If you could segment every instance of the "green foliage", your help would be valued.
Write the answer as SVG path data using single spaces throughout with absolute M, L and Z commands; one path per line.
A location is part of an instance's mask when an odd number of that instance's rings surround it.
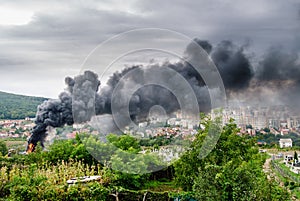
M 51 163 L 55 163 L 54 164 L 60 161 L 67 161 L 71 158 L 73 150 L 74 150 L 75 146 L 74 142 L 71 140 L 57 140 L 51 145 L 50 146 L 48 152 L 45 157 L 47 157 L 44 159 Z M 35 154 L 37 153 L 32 153 Z
M 235 124 L 231 123 L 225 126 L 221 131 L 219 141 L 210 153 L 203 159 L 199 159 L 199 154 L 204 141 L 207 136 L 211 126 L 216 126 L 213 121 L 207 119 L 202 124 L 206 127 L 199 132 L 189 151 L 183 155 L 180 160 L 174 164 L 175 170 L 175 182 L 186 190 L 195 192 L 195 197 L 199 200 L 288 200 L 289 196 L 283 189 L 275 187 L 274 183 L 268 180 L 262 169 L 266 156 L 258 153 L 258 149 L 255 145 L 255 139 L 244 136 L 237 135 L 238 130 Z
M 74 140 L 59 140 L 55 141 L 52 145 L 51 144 L 47 153 L 43 155 L 43 160 L 48 161 L 46 162 L 55 164 L 60 161 L 68 161 L 71 159 L 76 160 L 85 161 L 85 163 L 91 165 L 97 163 L 97 162 L 94 158 L 88 151 L 85 146 L 80 139 L 79 135 L 76 135 L 76 139 Z M 83 132 L 82 136 L 86 135 Z
M 34 97 L 28 96 L 18 95 L 2 92 L 0 92 L 0 119 L 23 119 L 26 117 L 35 117 L 37 106 L 41 104 L 43 101 L 47 100 L 46 98 Z
M 157 169 L 161 166 L 161 162 L 158 157 L 150 153 L 146 154 L 137 154 L 141 149 L 138 141 L 134 138 L 128 135 L 119 135 L 111 134 L 107 136 L 108 143 L 103 142 L 91 135 L 86 137 L 82 140 L 86 147 L 93 156 L 102 163 L 104 163 L 111 168 L 112 168 L 115 176 L 111 181 L 114 185 L 120 186 L 131 189 L 138 189 L 142 187 L 149 177 L 148 171 L 150 170 Z
M 273 161 L 272 160 L 272 164 L 276 170 L 277 171 L 278 171 L 280 175 L 284 177 L 284 180 L 288 179 L 286 180 L 290 181 L 288 180 L 300 181 L 300 175 L 293 172 L 292 172 L 288 166 L 285 165 L 287 164 L 281 162 L 277 160 Z
M 140 189 L 143 187 L 148 180 L 149 176 L 148 174 L 132 174 L 120 172 L 115 172 L 116 179 L 112 182 L 113 185 L 120 186 L 127 189 L 136 189 L 134 190 Z
M 1 155 L 4 156 L 8 153 L 8 150 L 5 142 L 4 141 L 0 141 L 0 157 Z
M 260 134 L 257 134 L 257 139 L 265 141 L 269 146 L 273 146 L 279 143 L 279 139 L 284 138 L 291 138 L 293 142 L 293 146 L 299 146 L 300 148 L 300 139 L 298 134 L 294 133 L 290 133 L 286 135 L 283 136 L 279 135 L 271 134 L 273 133 L 262 134 L 258 133 Z
M 141 139 L 139 143 L 141 146 L 154 147 L 164 146 L 168 145 L 172 143 L 175 144 L 179 144 L 178 142 L 183 141 L 183 140 L 180 135 L 177 139 L 177 143 L 174 139 L 174 137 L 172 135 L 168 137 L 170 138 L 166 138 L 166 136 L 150 136 L 150 138 L 148 139 Z
M 75 161 L 81 161 L 88 165 L 97 165 L 101 164 L 107 167 L 106 172 L 109 172 L 108 168 L 112 168 L 113 170 L 110 175 L 109 183 L 131 189 L 140 189 L 149 178 L 147 171 L 161 167 L 161 162 L 158 157 L 150 153 L 148 154 L 136 154 L 140 149 L 140 147 L 137 140 L 130 136 L 126 135 L 117 136 L 112 134 L 108 137 L 110 142 L 105 143 L 97 139 L 94 135 L 81 134 L 76 136 L 76 139 L 72 140 L 57 140 L 47 148 L 47 151 L 42 151 L 41 146 L 37 145 L 35 152 L 25 156 L 21 155 L 11 158 L 0 160 L 0 167 L 9 166 L 9 163 L 27 165 L 36 164 L 40 167 L 44 167 L 46 165 L 55 165 L 60 164 L 63 160 L 64 162 Z M 134 172 L 137 174 L 130 174 Z
M 135 138 L 129 135 L 124 135 L 118 136 L 114 134 L 110 134 L 107 136 L 107 140 L 116 147 L 120 149 L 125 151 L 129 151 L 133 153 L 136 153 L 141 150 L 138 142 Z
M 9 169 L 5 167 L 0 168 L 0 196 L 6 200 L 80 200 L 107 200 L 109 190 L 100 183 L 99 182 L 95 182 L 70 186 L 65 181 L 73 177 L 98 174 L 104 176 L 101 178 L 105 179 L 105 175 L 102 174 L 102 171 L 96 171 L 95 167 L 83 165 L 81 162 L 74 162 L 74 161 L 70 163 L 62 162 L 54 166 L 48 166 L 48 165 L 40 167 L 35 164 L 32 164 L 28 166 L 20 166 L 14 165 Z
M 215 122 L 204 116 L 201 123 L 205 128 L 199 131 L 189 150 L 174 164 L 174 169 L 153 173 L 147 173 L 148 170 L 161 169 L 163 164 L 158 156 L 152 153 L 138 154 L 141 149 L 139 141 L 128 135 L 117 135 L 111 134 L 107 136 L 108 142 L 104 142 L 93 135 L 83 134 L 78 135 L 72 140 L 56 140 L 45 152 L 38 146 L 34 153 L 27 155 L 17 155 L 10 158 L 0 156 L 0 197 L 4 200 L 116 200 L 116 196 L 121 200 L 168 200 L 178 198 L 182 200 L 227 200 L 290 200 L 289 195 L 287 191 L 276 184 L 273 180 L 269 181 L 262 170 L 262 166 L 267 156 L 258 152 L 256 145 L 256 139 L 237 135 L 238 129 L 232 122 L 224 127 L 220 132 L 220 138 L 216 145 L 212 143 L 216 136 L 209 136 L 209 131 L 218 131 L 219 119 Z M 66 184 L 67 179 L 85 175 L 101 175 L 100 181 L 70 186 Z M 213 146 L 212 151 L 204 158 L 198 157 L 201 151 L 209 150 Z M 289 182 L 288 187 L 293 191 L 299 187 L 294 183 Z M 204 142 L 208 143 L 205 149 L 201 148 Z M 159 193 L 150 191 L 147 189 L 159 191 Z M 172 178 L 175 169 L 175 180 Z M 137 174 L 130 174 L 133 170 Z
M 106 166 L 102 166 L 98 164 L 94 165 L 89 165 L 80 161 L 75 161 L 69 158 L 69 162 L 63 161 L 58 161 L 49 163 L 45 161 L 36 161 L 36 159 L 47 158 L 51 150 L 48 152 L 42 152 L 38 151 L 28 155 L 23 155 L 15 158 L 0 158 L 6 160 L 11 165 L 0 166 L 0 197 L 4 200 L 116 200 L 110 194 L 118 192 L 119 200 L 141 200 L 146 194 L 147 200 L 165 200 L 171 198 L 167 192 L 161 193 L 151 192 L 147 192 L 143 190 L 126 190 L 129 189 L 139 189 L 148 181 L 149 175 L 129 174 L 113 171 Z M 95 182 L 87 183 L 68 186 L 66 181 L 74 177 L 79 177 L 86 175 L 100 175 L 102 180 Z M 59 144 L 66 143 L 69 141 L 60 141 Z M 20 160 L 21 158 L 29 161 Z M 57 149 L 57 141 L 55 146 Z

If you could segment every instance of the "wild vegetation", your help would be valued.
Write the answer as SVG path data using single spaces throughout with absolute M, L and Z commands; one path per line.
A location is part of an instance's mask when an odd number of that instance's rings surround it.
M 37 106 L 41 104 L 43 101 L 47 100 L 46 98 L 36 97 L 31 96 L 17 95 L 9 93 L 4 92 L 0 92 L 0 119 L 25 119 L 23 118 L 28 117 L 32 118 L 35 117 Z
M 0 200 L 136 200 L 168 200 L 176 198 L 183 200 L 290 200 L 290 196 L 286 188 L 280 186 L 271 177 L 269 180 L 261 168 L 267 157 L 264 153 L 259 153 L 255 139 L 237 135 L 238 130 L 235 124 L 231 123 L 225 126 L 220 133 L 220 139 L 210 153 L 203 159 L 199 158 L 199 152 L 208 133 L 208 128 L 214 125 L 213 121 L 207 119 L 201 124 L 205 125 L 205 129 L 199 131 L 189 150 L 178 160 L 170 166 L 155 172 L 144 171 L 150 167 L 163 165 L 157 156 L 150 154 L 136 154 L 141 150 L 140 141 L 128 135 L 108 135 L 106 143 L 88 134 L 80 134 L 73 140 L 63 140 L 55 141 L 45 152 L 38 146 L 34 153 L 27 155 L 16 155 L 12 157 L 0 157 Z M 73 185 L 69 185 L 65 182 L 73 177 L 85 176 L 100 175 L 101 180 L 89 183 L 81 183 Z M 97 160 L 89 154 L 96 150 L 102 155 L 96 156 Z M 133 168 L 138 174 L 125 173 Z M 133 158 L 133 154 L 138 156 Z M 139 160 L 137 164 L 134 160 Z

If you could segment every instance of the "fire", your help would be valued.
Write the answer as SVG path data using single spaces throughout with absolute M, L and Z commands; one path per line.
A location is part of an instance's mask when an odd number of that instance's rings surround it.
M 28 154 L 32 152 L 33 152 L 34 148 L 35 147 L 33 143 L 30 143 L 28 146 L 26 153 Z

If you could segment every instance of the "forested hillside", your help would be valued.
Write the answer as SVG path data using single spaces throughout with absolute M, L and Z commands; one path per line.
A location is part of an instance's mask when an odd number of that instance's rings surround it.
M 37 106 L 43 102 L 43 101 L 48 99 L 44 98 L 38 97 L 19 95 L 4 92 L 0 92 L 0 119 L 21 119 L 27 117 L 35 117 Z

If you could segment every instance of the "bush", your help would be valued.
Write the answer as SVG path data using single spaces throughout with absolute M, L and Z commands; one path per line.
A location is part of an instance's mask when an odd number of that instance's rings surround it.
M 0 142 L 0 156 L 3 155 L 1 156 L 5 156 L 8 152 L 7 146 L 6 146 L 5 142 L 1 141 Z
M 70 178 L 88 175 L 102 175 L 105 180 L 105 176 L 99 167 L 84 165 L 83 163 L 71 161 L 67 163 L 63 161 L 56 165 L 50 165 L 38 166 L 37 164 L 25 165 L 27 166 L 19 165 L 12 165 L 11 168 L 3 167 L 0 170 L 0 196 L 6 200 L 105 200 L 108 194 L 108 190 L 99 182 L 95 182 L 70 186 L 65 182 Z
M 285 187 L 289 186 L 289 181 L 285 181 L 284 184 Z

